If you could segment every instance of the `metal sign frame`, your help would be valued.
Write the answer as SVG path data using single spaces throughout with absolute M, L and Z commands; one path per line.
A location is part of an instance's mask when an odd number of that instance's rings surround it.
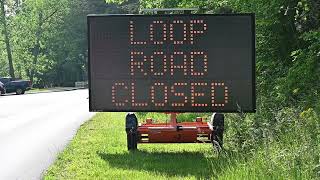
M 250 16 L 252 25 L 252 104 L 253 110 L 243 110 L 239 108 L 237 111 L 231 110 L 233 111 L 225 110 L 215 110 L 215 112 L 224 112 L 228 113 L 241 112 L 247 112 L 252 113 L 256 112 L 256 56 L 256 44 L 255 21 L 255 13 L 237 13 L 233 14 L 178 14 L 178 16 L 199 16 L 197 17 L 206 16 Z M 88 31 L 87 29 L 88 45 L 88 62 L 89 96 L 89 110 L 92 112 L 122 112 L 124 111 L 113 109 L 94 109 L 92 106 L 92 98 L 91 73 L 91 67 L 90 60 L 91 56 L 90 45 L 90 18 L 101 17 L 109 16 L 120 17 L 126 16 L 135 17 L 147 16 L 158 17 L 165 17 L 163 16 L 172 17 L 177 16 L 177 14 L 163 14 L 147 15 L 125 14 L 91 14 L 87 16 L 87 23 Z M 158 110 L 153 112 L 209 112 L 207 111 L 200 111 L 196 109 L 190 111 L 168 110 Z M 149 12 L 166 11 L 165 9 L 151 9 L 153 10 L 148 10 Z M 195 8 L 189 9 L 178 9 L 184 11 L 191 11 L 198 10 Z M 151 112 L 148 110 L 133 110 L 139 112 Z M 167 9 L 170 11 L 174 11 L 177 9 Z

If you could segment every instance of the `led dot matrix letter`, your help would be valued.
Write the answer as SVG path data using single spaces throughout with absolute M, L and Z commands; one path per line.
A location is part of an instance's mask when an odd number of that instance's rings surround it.
M 254 14 L 239 14 L 237 15 L 155 15 L 151 16 L 135 15 L 88 16 L 89 42 L 90 100 L 90 111 L 157 111 L 180 112 L 236 112 L 240 110 L 246 112 L 255 112 L 255 53 Z

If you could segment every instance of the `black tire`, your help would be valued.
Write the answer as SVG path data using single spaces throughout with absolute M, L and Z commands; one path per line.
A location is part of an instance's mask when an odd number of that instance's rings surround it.
M 17 88 L 16 90 L 16 94 L 19 95 L 24 94 L 24 90 L 20 88 Z
M 2 95 L 6 94 L 6 89 L 3 89 L 1 93 L 2 93 Z
M 224 115 L 219 113 L 216 113 L 214 117 L 212 122 L 213 130 L 211 140 L 213 145 L 216 149 L 221 150 L 223 147 L 223 142 L 224 124 Z
M 137 139 L 138 141 L 137 136 L 137 132 L 130 130 L 127 134 L 127 147 L 129 151 L 132 151 L 137 150 L 137 142 L 138 144 Z
M 213 150 L 218 153 L 221 152 L 222 148 L 219 143 L 215 140 L 212 140 Z
M 127 140 L 127 147 L 129 151 L 136 150 L 137 150 L 138 138 L 138 131 L 137 133 L 138 125 L 138 121 L 136 115 L 132 113 L 128 113 L 126 117 L 126 126 Z

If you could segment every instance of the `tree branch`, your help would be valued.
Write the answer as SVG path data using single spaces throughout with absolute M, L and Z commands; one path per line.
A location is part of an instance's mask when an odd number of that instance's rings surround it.
M 44 19 L 42 23 L 46 22 L 46 21 L 52 17 L 52 16 L 58 12 L 58 9 L 57 9 L 45 18 Z

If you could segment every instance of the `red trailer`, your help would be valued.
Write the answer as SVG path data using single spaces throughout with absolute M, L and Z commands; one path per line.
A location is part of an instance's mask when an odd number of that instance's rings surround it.
M 138 143 L 199 143 L 212 143 L 217 149 L 221 149 L 223 141 L 224 121 L 224 115 L 219 113 L 215 113 L 213 114 L 210 122 L 204 122 L 202 118 L 198 117 L 192 122 L 178 122 L 176 116 L 177 118 L 177 113 L 170 113 L 171 117 L 170 122 L 166 123 L 153 123 L 153 121 L 150 117 L 146 119 L 145 123 L 138 125 L 138 121 L 136 115 L 133 113 L 128 113 L 126 119 L 126 124 L 127 140 L 128 150 L 136 150 Z

